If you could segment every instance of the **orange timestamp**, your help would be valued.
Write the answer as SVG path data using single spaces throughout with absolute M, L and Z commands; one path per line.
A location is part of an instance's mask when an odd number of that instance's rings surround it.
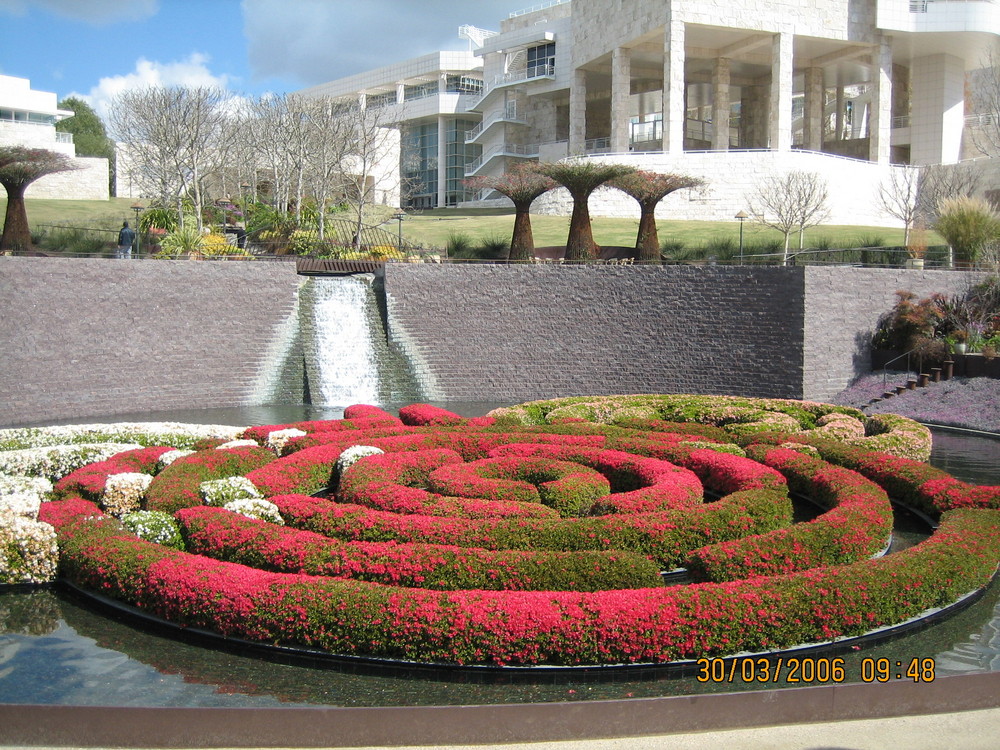
M 729 659 L 715 658 L 701 658 L 696 661 L 696 679 L 703 683 L 739 683 L 837 684 L 849 681 L 848 669 L 844 658 L 806 657 L 737 657 Z M 876 682 L 883 683 L 895 680 L 909 680 L 919 683 L 932 683 L 935 679 L 935 662 L 933 658 L 914 657 L 908 660 L 873 659 L 867 658 L 862 660 L 859 678 L 861 682 L 871 683 Z

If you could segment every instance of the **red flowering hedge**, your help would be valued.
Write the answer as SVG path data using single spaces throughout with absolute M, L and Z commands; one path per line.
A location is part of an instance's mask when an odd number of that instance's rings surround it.
M 201 504 L 202 500 L 199 491 L 199 486 L 202 482 L 245 474 L 253 469 L 263 466 L 276 459 L 274 454 L 262 448 L 248 447 L 203 450 L 175 460 L 154 478 L 146 492 L 146 509 L 171 513 L 182 508 Z
M 464 590 L 449 592 L 415 589 L 300 574 L 276 573 L 177 551 L 137 539 L 108 522 L 65 523 L 62 527 L 63 574 L 82 585 L 188 626 L 208 628 L 227 636 L 316 647 L 337 653 L 459 664 L 581 664 L 658 663 L 716 655 L 778 649 L 812 641 L 862 634 L 875 627 L 897 623 L 931 608 L 943 606 L 991 580 L 1000 552 L 1000 512 L 959 510 L 948 512 L 931 540 L 889 557 L 775 577 L 677 587 L 578 592 Z
M 827 443 L 804 433 L 854 417 L 816 405 L 781 402 L 775 409 L 707 398 L 710 413 L 690 431 L 664 432 L 665 419 L 698 418 L 688 400 L 657 406 L 590 399 L 565 410 L 528 406 L 522 412 L 469 421 L 424 405 L 407 413 L 408 425 L 370 406 L 347 410 L 345 421 L 300 423 L 309 434 L 286 442 L 282 458 L 257 447 L 203 452 L 175 462 L 155 479 L 145 504 L 173 511 L 195 555 L 138 540 L 74 492 L 44 506 L 40 515 L 59 529 L 64 577 L 182 624 L 265 642 L 308 645 L 339 653 L 457 664 L 594 664 L 647 663 L 773 649 L 867 632 L 951 603 L 990 581 L 1000 557 L 1000 511 L 966 508 L 946 512 L 930 540 L 884 558 L 870 559 L 886 541 L 889 520 L 881 476 L 858 458 L 870 481 L 845 468 L 772 445 L 752 445 L 778 422 L 801 427 L 783 439 Z M 197 507 L 197 485 L 208 479 L 243 474 L 278 507 L 288 527 L 243 518 L 222 509 Z M 890 492 L 944 494 L 956 505 L 990 504 L 989 492 L 952 498 L 956 488 L 903 463 Z M 791 526 L 790 487 L 831 507 L 815 521 Z M 664 587 L 654 571 L 680 565 L 716 582 Z M 374 445 L 387 453 L 363 458 L 338 478 L 333 467 L 342 450 L 353 445 Z M 559 513 L 540 504 L 542 486 L 571 477 L 575 483 Z M 733 425 L 750 458 L 717 431 Z M 516 500 L 502 482 L 526 482 Z M 586 410 L 610 424 L 575 421 Z M 264 441 L 277 424 L 246 433 Z M 536 409 L 547 424 L 522 424 Z M 829 459 L 845 465 L 852 452 L 833 455 Z M 326 487 L 328 498 L 308 496 Z
M 106 460 L 84 466 L 63 477 L 53 486 L 55 497 L 64 498 L 74 495 L 93 501 L 99 500 L 105 488 L 107 477 L 113 474 L 126 473 L 139 473 L 154 474 L 157 470 L 159 458 L 165 453 L 175 450 L 171 447 L 158 446 L 126 451 L 117 454 Z
M 356 579 L 401 586 L 448 590 L 465 589 L 518 590 L 569 590 L 592 591 L 616 588 L 634 588 L 663 586 L 658 567 L 648 559 L 626 552 L 497 551 L 446 545 L 339 541 L 311 532 L 283 527 L 230 513 L 219 508 L 201 506 L 182 510 L 176 514 L 189 552 L 267 570 Z
M 686 565 L 692 576 L 699 580 L 733 580 L 751 576 L 783 574 L 822 566 L 849 563 L 864 559 L 884 549 L 891 536 L 893 518 L 888 496 L 881 487 L 857 474 L 792 450 L 761 448 L 754 453 L 760 461 L 781 471 L 788 480 L 791 491 L 809 496 L 829 510 L 814 520 L 764 534 L 708 546 L 693 552 Z

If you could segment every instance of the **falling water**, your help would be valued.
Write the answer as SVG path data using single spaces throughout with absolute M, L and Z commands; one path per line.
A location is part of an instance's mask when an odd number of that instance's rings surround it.
M 362 403 L 373 404 L 419 400 L 417 390 L 404 357 L 389 348 L 382 318 L 379 311 L 374 277 L 369 274 L 309 279 L 302 291 L 303 306 L 301 310 L 306 373 L 311 403 L 318 405 L 339 406 Z

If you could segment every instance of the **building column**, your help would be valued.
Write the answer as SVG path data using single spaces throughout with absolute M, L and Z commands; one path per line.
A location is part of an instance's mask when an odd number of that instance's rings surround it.
M 874 87 L 871 96 L 869 122 L 869 160 L 881 164 L 889 164 L 890 157 L 892 107 L 892 56 L 888 38 L 881 35 L 878 44 L 873 48 L 871 77 Z
M 810 67 L 805 70 L 804 113 L 804 147 L 809 150 L 816 151 L 823 151 L 825 89 L 824 82 L 824 70 L 820 67 Z
M 405 100 L 405 84 L 401 82 L 396 84 L 396 104 L 403 103 Z
M 838 81 L 836 93 L 836 104 L 835 133 L 835 137 L 837 141 L 843 140 L 845 123 L 845 111 L 844 88 Z
M 631 64 L 631 52 L 628 48 L 618 47 L 613 50 L 611 66 L 610 141 L 610 148 L 613 153 L 621 153 L 629 151 L 630 143 L 630 128 Z
M 569 119 L 569 133 L 568 154 L 571 156 L 585 153 L 586 129 L 586 106 L 587 86 L 586 71 L 579 68 L 573 72 L 573 80 L 570 92 Z
M 922 165 L 944 163 L 954 163 L 960 160 L 962 131 L 964 126 L 964 64 L 961 58 L 944 54 L 936 54 L 914 59 L 910 70 L 911 86 L 911 164 Z
M 793 77 L 793 33 L 781 32 L 774 35 L 772 43 L 772 61 L 769 124 L 769 148 L 773 150 L 786 151 L 792 147 L 792 99 Z
M 437 145 L 438 149 L 437 162 L 437 202 L 438 207 L 444 207 L 446 203 L 447 167 L 447 119 L 442 116 L 438 116 L 437 121 Z
M 664 45 L 663 98 L 663 151 L 667 153 L 683 153 L 685 122 L 686 115 L 685 108 L 685 26 L 683 21 L 672 19 L 672 11 L 668 11 L 668 20 L 665 26 Z
M 726 58 L 716 58 L 712 75 L 713 95 L 713 125 L 712 150 L 728 150 L 730 146 L 729 132 L 730 128 L 730 60 Z

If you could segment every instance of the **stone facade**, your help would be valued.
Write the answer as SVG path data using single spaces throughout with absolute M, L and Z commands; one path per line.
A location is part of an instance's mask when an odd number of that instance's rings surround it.
M 0 349 L 3 353 L 0 380 L 0 424 L 6 425 L 47 420 L 182 408 L 204 408 L 301 400 L 301 376 L 298 393 L 284 392 L 278 377 L 287 354 L 288 319 L 294 315 L 299 280 L 291 263 L 125 261 L 13 257 L 0 258 Z
M 385 333 L 391 349 L 406 356 L 419 400 L 517 402 L 536 398 L 611 393 L 698 393 L 826 400 L 869 369 L 869 340 L 879 318 L 891 308 L 897 288 L 920 294 L 961 292 L 979 276 L 962 272 L 816 267 L 485 265 L 390 264 L 384 273 Z M 298 302 L 304 281 L 289 263 L 82 260 L 0 257 L 0 363 L 0 426 L 158 410 L 302 402 L 304 358 Z

